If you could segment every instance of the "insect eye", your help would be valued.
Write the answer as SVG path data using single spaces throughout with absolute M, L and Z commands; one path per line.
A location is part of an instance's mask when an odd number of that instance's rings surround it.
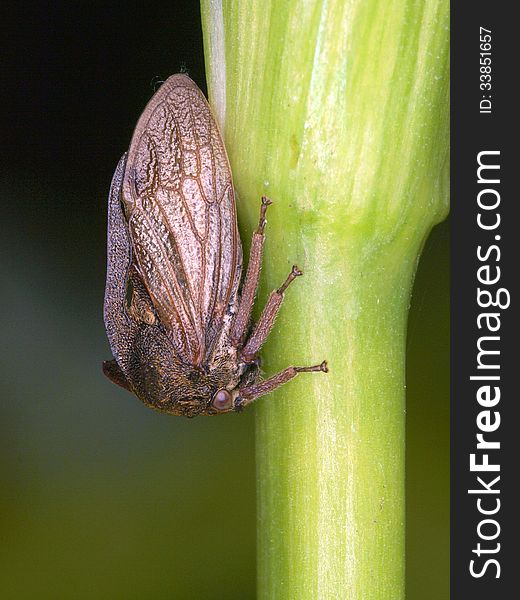
M 232 395 L 228 390 L 224 389 L 219 389 L 215 394 L 212 401 L 212 404 L 215 409 L 222 411 L 231 408 L 232 404 Z

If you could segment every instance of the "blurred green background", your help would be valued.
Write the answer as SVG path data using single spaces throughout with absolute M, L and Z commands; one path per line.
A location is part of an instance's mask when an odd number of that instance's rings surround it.
M 197 2 L 126 4 L 125 10 L 92 1 L 30 7 L 8 3 L 7 24 L 10 42 L 2 65 L 3 136 L 1 170 L 3 211 L 0 222 L 1 331 L 0 372 L 0 598 L 13 599 L 246 599 L 255 597 L 255 505 L 254 410 L 221 418 L 186 420 L 154 413 L 102 377 L 100 365 L 110 354 L 102 322 L 105 257 L 106 197 L 113 169 L 128 144 L 136 120 L 153 90 L 150 79 L 163 78 L 185 66 L 201 86 L 205 78 Z M 408 600 L 441 600 L 449 598 L 449 228 L 446 222 L 435 228 L 425 248 L 417 274 L 409 325 L 408 356 L 407 536 Z

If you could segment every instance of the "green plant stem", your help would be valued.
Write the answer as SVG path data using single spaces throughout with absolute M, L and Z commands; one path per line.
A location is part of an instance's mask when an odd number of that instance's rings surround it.
M 428 232 L 447 212 L 448 110 L 448 4 L 446 0 L 357 0 L 201 1 L 210 99 L 225 137 L 237 191 L 240 226 L 246 246 L 257 219 L 260 195 L 267 194 L 275 201 L 268 214 L 267 241 L 260 299 L 281 283 L 294 262 L 306 273 L 289 288 L 280 316 L 263 353 L 265 372 L 271 374 L 290 364 L 303 365 L 329 360 L 330 374 L 302 375 L 257 405 L 258 524 L 258 595 L 259 599 L 399 599 L 404 597 L 405 335 L 410 292 L 419 254 Z
M 381 268 L 364 275 L 359 266 L 352 267 L 351 276 L 326 289 L 307 290 L 305 301 L 310 305 L 299 318 L 313 320 L 313 311 L 326 294 L 332 303 L 348 302 L 357 314 L 342 324 L 330 319 L 317 320 L 301 334 L 301 344 L 309 344 L 317 356 L 333 356 L 330 366 L 333 376 L 323 380 L 299 379 L 288 398 L 264 403 L 258 407 L 257 430 L 259 501 L 259 598 L 373 598 L 401 598 L 404 573 L 404 331 L 412 264 L 405 264 L 392 278 L 381 277 Z

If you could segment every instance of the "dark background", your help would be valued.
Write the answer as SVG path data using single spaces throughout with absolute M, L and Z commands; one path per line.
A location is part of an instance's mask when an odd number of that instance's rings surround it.
M 153 91 L 153 81 L 185 68 L 205 91 L 198 2 L 109 3 L 89 2 L 2 3 L 2 126 L 1 135 L 0 304 L 0 594 L 1 598 L 98 599 L 243 599 L 255 596 L 255 507 L 254 410 L 224 418 L 185 420 L 156 414 L 103 378 L 100 366 L 110 355 L 101 318 L 105 270 L 106 197 L 114 167 L 128 145 L 136 120 Z M 407 511 L 408 511 L 408 600 L 448 599 L 449 464 L 448 333 L 448 227 L 442 223 L 431 235 L 418 270 L 409 327 Z

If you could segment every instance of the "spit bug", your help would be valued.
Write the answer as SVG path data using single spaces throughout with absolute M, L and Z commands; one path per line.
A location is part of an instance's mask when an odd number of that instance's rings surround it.
M 247 273 L 241 286 L 242 250 L 237 225 L 235 199 L 231 172 L 225 148 L 207 101 L 193 81 L 183 74 L 170 76 L 150 100 L 138 122 L 128 151 L 120 160 L 114 174 L 109 196 L 108 216 L 107 273 L 104 307 L 104 321 L 114 360 L 104 362 L 103 371 L 112 381 L 134 393 L 148 406 L 164 412 L 191 417 L 236 411 L 295 377 L 301 371 L 327 371 L 326 362 L 310 367 L 291 367 L 265 380 L 260 379 L 257 354 L 272 328 L 287 286 L 302 272 L 295 266 L 283 285 L 271 294 L 257 324 L 251 327 L 251 312 L 260 275 L 266 212 L 271 200 L 262 197 L 259 223 L 253 237 Z

